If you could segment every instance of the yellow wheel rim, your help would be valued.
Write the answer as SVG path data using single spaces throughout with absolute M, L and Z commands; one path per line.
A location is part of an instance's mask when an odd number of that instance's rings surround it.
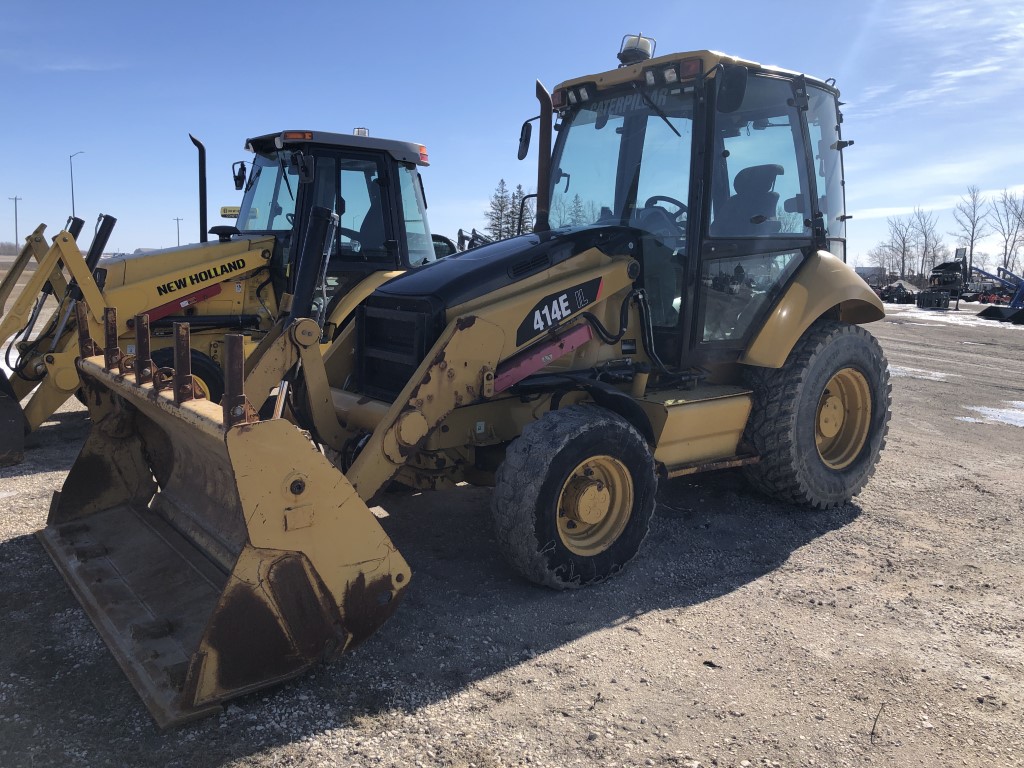
M 866 377 L 850 367 L 839 371 L 830 379 L 820 397 L 817 409 L 815 427 L 815 440 L 819 455 L 824 464 L 834 470 L 841 470 L 849 466 L 859 455 L 868 438 L 871 410 L 871 393 Z
M 595 556 L 606 550 L 619 538 L 630 518 L 634 502 L 634 488 L 631 474 L 622 462 L 610 456 L 604 455 L 589 458 L 578 465 L 564 482 L 558 498 L 558 532 L 563 545 L 576 555 Z
M 205 380 L 200 377 L 193 374 L 193 381 L 195 384 L 203 394 L 208 401 L 210 398 L 210 389 Z

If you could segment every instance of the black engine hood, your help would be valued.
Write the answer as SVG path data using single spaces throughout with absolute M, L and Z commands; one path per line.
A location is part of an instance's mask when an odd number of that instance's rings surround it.
M 462 304 L 543 271 L 595 246 L 608 254 L 638 252 L 639 233 L 631 228 L 619 226 L 590 226 L 579 228 L 533 233 L 485 245 L 465 252 L 454 254 L 436 262 L 408 272 L 390 281 L 376 290 L 372 296 L 379 298 L 429 298 L 442 303 L 446 308 Z

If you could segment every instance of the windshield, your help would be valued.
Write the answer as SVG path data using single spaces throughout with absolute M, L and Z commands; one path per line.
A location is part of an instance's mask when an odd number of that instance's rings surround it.
M 240 232 L 291 231 L 294 217 L 298 180 L 297 170 L 289 169 L 282 153 L 272 152 L 255 156 L 236 225 Z
M 692 136 L 693 86 L 668 86 L 652 89 L 631 85 L 563 113 L 563 122 L 553 159 L 552 190 L 550 220 L 553 227 L 576 226 L 597 223 L 622 223 L 648 230 L 676 230 L 670 234 L 681 234 L 686 217 Z

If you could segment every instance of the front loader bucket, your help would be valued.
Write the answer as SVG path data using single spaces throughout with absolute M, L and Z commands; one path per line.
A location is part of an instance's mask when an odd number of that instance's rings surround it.
M 978 317 L 996 320 L 1003 322 L 1011 322 L 1015 324 L 1024 324 L 1024 309 L 1017 309 L 1007 306 L 990 305 L 977 314 Z
M 23 461 L 24 457 L 25 436 L 28 431 L 28 423 L 15 392 L 6 374 L 0 370 L 0 467 L 17 464 Z
M 215 712 L 225 700 L 297 676 L 333 651 L 344 651 L 373 633 L 393 611 L 410 577 L 410 569 L 351 485 L 295 425 L 280 419 L 224 427 L 222 409 L 202 399 L 176 404 L 171 392 L 103 368 L 103 358 L 88 358 L 78 365 L 95 424 L 62 489 L 55 497 L 40 540 L 162 728 Z

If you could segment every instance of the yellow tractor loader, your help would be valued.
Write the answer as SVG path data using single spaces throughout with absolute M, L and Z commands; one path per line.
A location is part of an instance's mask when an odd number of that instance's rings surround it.
M 213 227 L 217 242 L 206 242 L 205 148 L 193 137 L 200 154 L 200 244 L 100 259 L 116 220 L 102 216 L 88 254 L 84 257 L 75 244 L 83 223 L 76 219 L 47 246 L 42 225 L 29 236 L 18 260 L 0 285 L 0 312 L 33 258 L 39 266 L 0 320 L 0 335 L 10 376 L 0 374 L 0 465 L 21 461 L 26 433 L 40 426 L 80 386 L 76 369 L 78 305 L 85 300 L 90 335 L 100 338 L 104 307 L 119 309 L 119 331 L 127 354 L 132 354 L 134 315 L 147 313 L 152 331 L 152 357 L 157 368 L 171 365 L 172 322 L 187 320 L 191 327 L 191 370 L 205 396 L 216 404 L 223 393 L 223 338 L 226 330 L 241 331 L 250 350 L 273 325 L 294 270 L 292 262 L 311 208 L 321 204 L 339 213 L 345 226 L 338 226 L 319 300 L 325 313 L 325 334 L 331 334 L 346 318 L 336 312 L 350 291 L 358 301 L 399 271 L 435 260 L 435 249 L 456 250 L 448 239 L 430 235 L 426 217 L 426 203 L 417 167 L 429 164 L 422 145 L 363 136 L 309 131 L 287 131 L 248 139 L 246 149 L 255 154 L 247 176 L 244 162 L 234 165 L 235 184 L 244 194 L 235 226 Z M 39 320 L 56 303 L 48 321 Z
M 494 486 L 491 514 L 502 554 L 526 579 L 558 589 L 594 584 L 614 575 L 636 555 L 649 529 L 658 479 L 741 466 L 756 489 L 795 506 L 827 508 L 848 502 L 868 482 L 886 440 L 891 391 L 883 352 L 862 324 L 884 317 L 878 297 L 844 262 L 845 215 L 838 91 L 830 82 L 704 50 L 652 58 L 653 40 L 627 35 L 617 69 L 566 81 L 549 93 L 540 83 L 537 219 L 534 232 L 460 253 L 398 277 L 375 289 L 322 355 L 315 297 L 334 217 L 328 207 L 313 209 L 286 315 L 242 367 L 241 338 L 229 334 L 226 394 L 220 406 L 192 397 L 186 370 L 174 384 L 150 381 L 146 359 L 118 360 L 113 336 L 102 345 L 116 353 L 79 362 L 95 425 L 39 537 L 161 727 L 208 714 L 229 698 L 284 680 L 365 639 L 392 613 L 411 579 L 410 568 L 368 507 L 392 481 L 424 490 L 469 483 Z M 178 362 L 187 364 L 187 328 L 179 324 Z M 533 129 L 529 120 L 521 133 L 520 156 L 527 154 Z

